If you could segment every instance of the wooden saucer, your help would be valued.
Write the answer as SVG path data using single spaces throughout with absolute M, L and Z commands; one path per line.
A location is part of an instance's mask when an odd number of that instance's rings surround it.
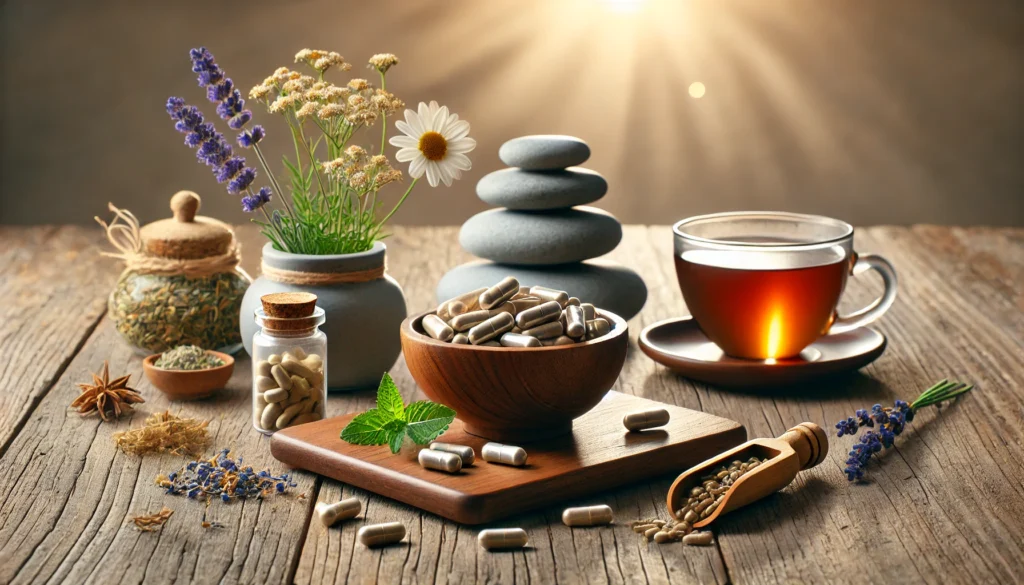
M 874 361 L 884 352 L 887 342 L 885 335 L 864 326 L 845 333 L 824 336 L 809 346 L 796 358 L 781 359 L 774 362 L 733 358 L 726 355 L 710 341 L 691 316 L 658 322 L 647 327 L 640 333 L 639 344 L 643 352 L 652 359 L 691 379 L 721 386 L 749 388 L 769 387 L 796 384 L 827 375 L 859 369 Z

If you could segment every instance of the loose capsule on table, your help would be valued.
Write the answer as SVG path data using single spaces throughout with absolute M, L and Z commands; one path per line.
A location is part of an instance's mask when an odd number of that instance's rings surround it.
M 638 431 L 662 426 L 668 423 L 670 419 L 670 413 L 665 409 L 651 409 L 647 410 L 629 413 L 624 416 L 623 421 L 623 425 L 630 431 Z
M 527 461 L 527 454 L 525 450 L 520 447 L 490 442 L 483 446 L 481 453 L 481 457 L 486 461 L 492 463 L 497 463 L 519 467 L 525 465 Z
M 533 286 L 530 290 L 530 294 L 545 301 L 556 301 L 562 308 L 568 303 L 569 297 L 567 292 L 553 289 L 541 286 Z
M 706 531 L 702 532 L 694 532 L 686 535 L 682 538 L 685 545 L 710 545 L 713 540 L 713 536 L 711 532 Z
M 562 310 L 561 306 L 556 301 L 549 301 L 534 307 L 527 309 L 516 316 L 516 324 L 523 329 L 529 329 L 548 322 L 557 320 Z
M 374 547 L 397 543 L 405 537 L 406 529 L 402 523 L 398 522 L 389 522 L 380 524 L 368 525 L 361 528 L 357 533 L 357 537 L 360 543 L 368 547 Z
M 502 346 L 507 347 L 541 347 L 541 342 L 537 337 L 509 332 L 502 335 L 499 341 Z
M 488 529 L 481 531 L 478 537 L 478 542 L 480 546 L 487 550 L 522 548 L 527 544 L 528 540 L 527 532 L 520 528 L 507 528 L 503 529 Z
M 418 462 L 424 468 L 447 472 L 448 473 L 456 473 L 460 471 L 462 467 L 462 460 L 457 454 L 430 449 L 421 449 L 418 455 Z
M 510 276 L 504 279 L 500 282 L 481 293 L 478 298 L 480 307 L 484 309 L 491 309 L 511 299 L 515 294 L 519 292 L 519 281 Z
M 586 333 L 586 321 L 581 307 L 573 305 L 568 305 L 565 310 L 566 325 L 565 328 L 565 334 L 572 338 L 578 338 L 583 337 Z
M 562 516 L 562 520 L 565 525 L 569 527 L 606 525 L 612 522 L 614 515 L 612 509 L 606 505 L 597 505 L 593 506 L 569 508 L 565 509 Z
M 325 526 L 329 527 L 340 521 L 353 518 L 358 515 L 361 510 L 361 503 L 359 499 L 355 498 L 348 498 L 332 504 L 325 502 L 318 503 L 315 507 L 315 512 L 318 518 Z
M 472 465 L 475 459 L 475 452 L 472 447 L 458 444 L 439 442 L 433 442 L 429 445 L 429 449 L 439 451 L 455 454 L 460 458 L 464 467 Z
M 423 328 L 431 337 L 440 341 L 450 341 L 454 335 L 454 330 L 444 320 L 437 316 L 432 314 L 428 314 L 422 320 L 422 324 Z
M 491 340 L 512 329 L 516 320 L 510 313 L 500 313 L 475 326 L 469 330 L 468 336 L 472 344 L 478 345 Z

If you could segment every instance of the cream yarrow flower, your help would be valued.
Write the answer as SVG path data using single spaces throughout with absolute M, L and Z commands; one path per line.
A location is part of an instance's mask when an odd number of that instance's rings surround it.
M 399 63 L 399 59 L 395 55 L 388 53 L 374 54 L 368 61 L 368 67 L 376 69 L 379 73 L 384 74 L 393 66 Z
M 465 154 L 475 149 L 476 141 L 468 136 L 471 124 L 450 113 L 447 107 L 438 105 L 436 101 L 431 101 L 429 105 L 421 102 L 416 113 L 409 109 L 405 110 L 405 120 L 398 120 L 395 127 L 405 135 L 392 137 L 389 143 L 399 148 L 395 158 L 400 162 L 410 162 L 409 175 L 416 179 L 426 174 L 428 182 L 433 188 L 442 182 L 449 187 L 453 181 L 461 178 L 461 172 L 471 170 L 471 161 Z

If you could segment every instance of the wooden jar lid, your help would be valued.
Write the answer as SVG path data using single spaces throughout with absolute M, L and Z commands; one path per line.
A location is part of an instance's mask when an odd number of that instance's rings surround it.
M 225 223 L 212 218 L 196 215 L 201 203 L 200 197 L 195 193 L 188 191 L 179 191 L 170 199 L 170 205 L 174 218 L 159 220 L 143 226 L 140 232 L 146 254 L 168 258 L 183 259 L 197 259 L 224 254 L 229 250 L 234 238 L 233 232 Z
M 317 316 L 316 309 L 317 295 L 306 292 L 284 292 L 267 294 L 260 297 L 264 315 L 262 319 L 262 326 L 266 329 L 281 331 L 297 331 L 311 329 L 322 322 L 323 311 Z

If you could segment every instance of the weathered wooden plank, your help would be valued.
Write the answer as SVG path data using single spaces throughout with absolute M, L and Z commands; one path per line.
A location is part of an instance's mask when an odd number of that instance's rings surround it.
M 303 533 L 313 500 L 296 498 L 302 491 L 312 496 L 315 476 L 298 473 L 295 494 L 260 501 L 204 503 L 164 494 L 154 483 L 155 476 L 180 467 L 186 458 L 172 455 L 127 456 L 116 449 L 110 436 L 114 431 L 140 426 L 147 414 L 168 409 L 177 414 L 211 420 L 211 455 L 218 447 L 230 448 L 256 468 L 281 468 L 270 456 L 268 442 L 251 428 L 248 360 L 241 360 L 228 388 L 212 400 L 172 404 L 141 378 L 141 360 L 119 341 L 109 321 L 104 320 L 33 414 L 0 463 L 0 582 L 184 582 L 213 583 L 225 580 L 287 582 L 301 543 L 295 538 Z M 74 385 L 102 365 L 104 359 L 110 360 L 112 373 L 130 372 L 146 401 L 133 416 L 105 424 L 93 417 L 82 417 L 67 407 L 78 392 Z M 160 533 L 140 533 L 128 521 L 132 516 L 155 512 L 165 505 L 176 512 Z M 220 522 L 225 528 L 203 529 L 203 520 Z
M 776 436 L 793 424 L 809 419 L 830 429 L 834 421 L 865 405 L 912 397 L 940 376 L 963 377 L 979 383 L 982 390 L 946 412 L 925 412 L 900 439 L 898 448 L 886 454 L 881 465 L 872 465 L 870 483 L 850 486 L 841 472 L 852 439 L 833 440 L 829 460 L 804 474 L 780 494 L 724 517 L 714 526 L 731 579 L 736 583 L 815 582 L 1019 582 L 1024 566 L 1020 525 L 1024 524 L 1020 472 L 1022 458 L 1020 430 L 1006 419 L 1019 418 L 1022 371 L 1015 339 L 997 327 L 968 298 L 959 297 L 907 251 L 915 245 L 895 246 L 869 229 L 859 235 L 858 249 L 888 255 L 902 275 L 901 292 L 896 305 L 877 325 L 891 339 L 888 353 L 862 374 L 768 394 L 722 391 L 695 384 L 704 410 L 744 422 L 751 436 Z M 646 322 L 681 313 L 685 310 L 675 287 L 652 287 L 652 300 L 643 313 Z M 652 247 L 659 275 L 643 272 L 646 282 L 674 282 L 669 248 L 664 243 L 668 228 L 652 228 Z M 689 383 L 663 369 L 646 380 L 660 392 Z M 849 306 L 866 303 L 877 289 L 871 283 L 851 282 Z M 885 228 L 880 235 L 899 238 L 906 230 Z M 955 307 L 962 307 L 955 315 L 947 314 Z
M 103 238 L 100 230 L 83 227 L 6 227 L 0 227 L 0 297 L 4 300 L 0 313 L 0 352 L 4 356 L 0 369 L 0 439 L 0 455 L 4 452 L 8 444 L 98 323 L 106 308 L 106 299 L 120 270 L 113 261 L 99 256 Z

